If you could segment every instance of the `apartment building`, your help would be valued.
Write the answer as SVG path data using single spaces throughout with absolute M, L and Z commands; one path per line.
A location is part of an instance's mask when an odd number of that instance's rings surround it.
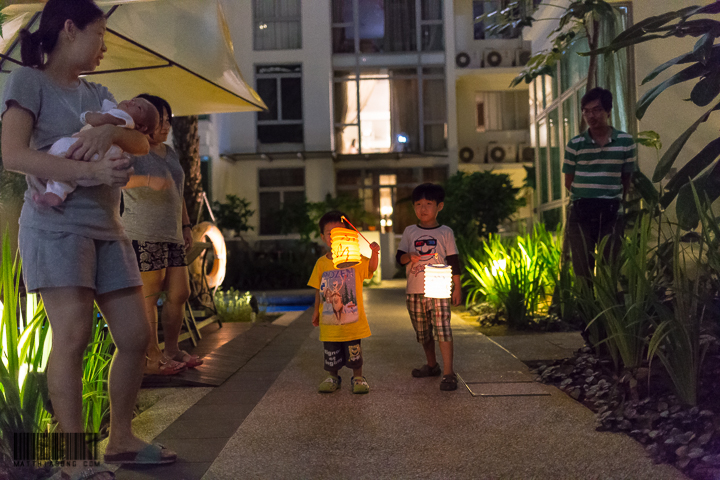
M 367 210 L 377 214 L 379 223 L 362 227 L 398 235 L 415 219 L 407 199 L 415 185 L 427 181 L 442 182 L 459 169 L 471 172 L 486 169 L 510 174 L 516 186 L 521 186 L 525 177 L 524 165 L 532 165 L 528 85 L 507 88 L 529 57 L 531 43 L 523 40 L 519 30 L 494 38 L 475 18 L 498 7 L 499 0 L 251 0 L 224 4 L 238 63 L 246 81 L 254 87 L 270 109 L 266 112 L 211 115 L 201 121 L 203 159 L 211 198 L 221 200 L 229 193 L 248 199 L 256 211 L 248 241 L 283 239 L 275 212 L 283 205 L 303 199 L 320 202 L 327 194 L 355 196 L 364 200 Z M 520 214 L 530 216 L 530 207 Z

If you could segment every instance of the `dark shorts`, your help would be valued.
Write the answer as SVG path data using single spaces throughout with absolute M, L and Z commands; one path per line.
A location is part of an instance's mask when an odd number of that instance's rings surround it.
M 360 368 L 363 364 L 363 360 L 361 346 L 361 339 L 344 342 L 323 342 L 324 350 L 324 368 L 328 371 L 336 371 L 345 366 L 351 369 L 355 369 Z
M 185 254 L 185 248 L 183 244 L 163 242 L 146 242 L 133 240 L 132 244 L 136 257 L 140 272 L 145 272 L 161 270 L 170 267 L 182 267 L 187 265 Z

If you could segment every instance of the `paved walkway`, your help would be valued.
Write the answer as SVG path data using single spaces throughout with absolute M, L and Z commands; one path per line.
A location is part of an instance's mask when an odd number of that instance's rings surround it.
M 666 465 L 654 465 L 637 442 L 621 434 L 595 432 L 593 413 L 553 387 L 536 384 L 523 363 L 499 345 L 458 319 L 454 321 L 456 370 L 467 384 L 452 392 L 440 392 L 438 378 L 413 379 L 409 371 L 423 363 L 422 349 L 415 341 L 400 288 L 366 289 L 366 305 L 373 336 L 363 342 L 365 372 L 372 391 L 363 397 L 351 394 L 348 370 L 343 370 L 343 389 L 327 396 L 315 392 L 322 377 L 322 348 L 307 311 L 289 326 L 260 327 L 282 329 L 266 346 L 222 386 L 212 389 L 156 438 L 179 452 L 180 460 L 175 466 L 136 471 L 119 470 L 118 478 L 229 479 L 293 479 L 396 478 L 481 479 L 510 478 L 533 479 L 668 479 L 685 478 L 676 470 Z

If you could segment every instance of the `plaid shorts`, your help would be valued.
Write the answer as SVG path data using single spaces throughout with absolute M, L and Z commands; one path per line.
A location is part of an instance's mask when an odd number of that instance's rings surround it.
M 440 341 L 452 341 L 450 299 L 425 298 L 423 294 L 407 294 L 406 299 L 407 308 L 416 334 L 417 341 L 422 344 L 426 344 L 436 338 Z

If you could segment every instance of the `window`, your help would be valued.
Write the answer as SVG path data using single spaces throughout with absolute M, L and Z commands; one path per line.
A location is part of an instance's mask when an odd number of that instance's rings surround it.
M 332 0 L 333 53 L 376 53 L 430 51 L 444 51 L 443 14 L 443 0 Z
M 258 93 L 267 106 L 269 110 L 257 113 L 257 133 L 258 141 L 261 151 L 263 145 L 284 143 L 299 144 L 300 149 L 303 142 L 302 84 L 301 65 L 256 66 L 256 85 Z
M 529 126 L 529 94 L 528 90 L 516 91 L 482 92 L 476 93 L 476 128 L 478 132 L 507 130 L 527 130 Z
M 338 153 L 357 154 L 396 152 L 424 152 L 447 151 L 445 78 L 443 67 L 423 68 L 408 68 L 388 68 L 364 70 L 359 73 L 344 71 L 335 71 L 334 96 L 335 148 Z
M 499 35 L 493 35 L 486 30 L 496 24 L 491 18 L 486 20 L 474 22 L 474 39 L 479 40 L 495 38 L 500 38 L 511 39 L 520 37 L 521 28 L 509 28 Z M 491 13 L 506 8 L 508 1 L 504 0 L 473 0 L 473 17 L 474 19 L 486 14 Z
M 305 201 L 305 175 L 304 168 L 292 168 L 288 169 L 262 169 L 258 170 L 259 184 L 259 195 L 260 235 L 277 235 L 281 233 L 281 227 L 278 221 L 276 213 L 287 203 L 297 203 Z
M 254 50 L 271 50 L 298 49 L 302 48 L 301 33 L 301 0 L 253 0 L 254 24 Z
M 417 220 L 410 200 L 413 190 L 418 184 L 428 182 L 444 184 L 448 177 L 448 169 L 445 165 L 437 167 L 355 169 L 337 170 L 336 175 L 336 183 L 338 196 L 344 195 L 363 200 L 366 211 L 374 214 L 378 220 L 381 232 L 393 232 L 399 234 L 408 226 L 414 224 Z M 378 225 L 363 225 L 362 227 L 372 230 L 376 229 Z

